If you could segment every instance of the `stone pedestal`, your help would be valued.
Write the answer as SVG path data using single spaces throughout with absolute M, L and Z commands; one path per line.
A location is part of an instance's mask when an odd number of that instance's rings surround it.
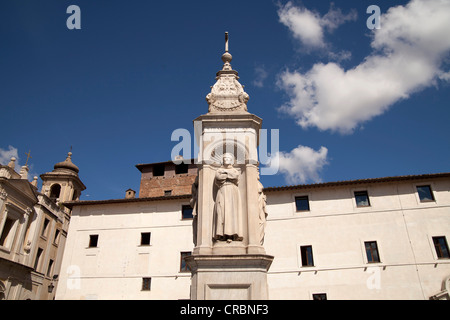
M 191 295 L 191 299 L 196 300 L 268 300 L 267 272 L 273 260 L 273 256 L 255 254 L 244 254 L 242 255 L 193 255 L 185 259 L 192 272 Z

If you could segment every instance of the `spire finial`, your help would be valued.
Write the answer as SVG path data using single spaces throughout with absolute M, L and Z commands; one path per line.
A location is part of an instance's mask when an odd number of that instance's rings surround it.
M 222 56 L 223 66 L 221 70 L 216 73 L 216 81 L 215 85 L 211 87 L 211 92 L 207 94 L 206 99 L 209 106 L 208 113 L 234 112 L 239 113 L 248 113 L 247 108 L 247 101 L 249 100 L 249 96 L 244 90 L 243 86 L 238 82 L 239 78 L 237 71 L 232 69 L 230 62 L 232 61 L 232 56 L 229 52 L 229 33 L 225 31 L 225 52 Z
M 225 52 L 228 52 L 229 51 L 229 47 L 228 43 L 229 41 L 229 37 L 228 32 L 225 32 Z
M 70 152 L 69 150 L 68 155 L 66 161 L 69 160 L 71 160 L 72 152 L 72 144 L 70 147 Z
M 222 60 L 224 63 L 223 69 L 221 70 L 232 70 L 230 63 L 232 60 L 232 55 L 228 52 L 229 46 L 229 37 L 228 32 L 225 32 L 225 52 L 222 56 Z
M 15 157 L 11 157 L 10 162 L 8 164 L 9 167 L 13 169 L 15 169 L 15 163 L 16 159 Z

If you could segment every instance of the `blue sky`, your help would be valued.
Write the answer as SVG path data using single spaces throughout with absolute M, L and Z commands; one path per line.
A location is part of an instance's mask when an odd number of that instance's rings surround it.
M 80 169 L 80 177 L 87 187 L 81 198 L 87 200 L 122 198 L 129 187 L 139 191 L 140 174 L 135 164 L 167 161 L 176 142 L 171 142 L 171 133 L 178 128 L 185 128 L 193 133 L 193 119 L 209 110 L 205 97 L 214 83 L 215 73 L 222 68 L 221 56 L 224 51 L 224 32 L 229 31 L 233 68 L 239 72 L 240 80 L 249 96 L 248 111 L 263 118 L 263 129 L 280 129 L 280 173 L 273 176 L 261 176 L 265 186 L 320 182 L 449 171 L 450 102 L 450 39 L 448 35 L 450 10 L 448 1 L 431 0 L 393 1 L 378 0 L 362 1 L 265 1 L 102 1 L 64 0 L 23 1 L 3 0 L 0 5 L 0 160 L 4 165 L 13 153 L 21 166 L 26 162 L 26 152 L 31 149 L 30 177 L 51 171 L 55 163 L 63 161 L 72 145 L 72 160 Z M 81 30 L 68 30 L 66 8 L 73 3 L 81 8 Z M 377 4 L 381 10 L 381 29 L 368 30 L 366 23 L 368 5 Z

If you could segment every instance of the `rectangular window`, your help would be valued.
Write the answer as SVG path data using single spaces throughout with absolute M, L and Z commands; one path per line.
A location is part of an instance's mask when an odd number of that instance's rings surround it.
M 165 190 L 164 192 L 164 196 L 171 196 L 172 194 L 172 190 Z
M 182 163 L 180 164 L 175 166 L 175 173 L 178 174 L 187 174 L 188 172 L 188 165 L 184 163 Z
M 47 272 L 47 277 L 50 277 L 52 272 L 52 269 L 54 261 L 51 259 L 50 258 L 48 267 Z
M 193 219 L 193 208 L 189 205 L 183 205 L 182 208 L 182 219 Z
M 369 207 L 370 205 L 370 203 L 368 193 L 367 191 L 356 191 L 358 192 L 354 192 L 356 203 L 357 207 Z
M 141 290 L 144 291 L 150 291 L 151 289 L 151 278 L 142 278 L 142 286 Z
M 153 166 L 153 175 L 154 177 L 159 176 L 164 176 L 165 166 L 164 164 L 158 164 Z
M 308 196 L 298 196 L 300 197 L 295 197 L 296 211 L 310 211 L 309 202 Z
M 89 248 L 93 248 L 97 247 L 98 243 L 98 237 L 100 236 L 96 235 L 90 235 L 89 238 Z
M 313 300 L 327 300 L 327 294 L 325 293 L 319 293 L 311 295 L 313 296 Z
M 314 266 L 313 257 L 312 246 L 301 246 L 300 248 L 301 254 L 301 258 L 302 266 Z
M 449 259 L 450 257 L 450 255 L 448 245 L 445 236 L 440 236 L 438 237 L 433 237 L 433 241 L 435 248 L 437 256 L 440 259 Z
M 424 185 L 426 186 L 417 186 L 417 189 L 419 197 L 421 202 L 425 202 L 434 201 L 434 197 L 430 186 L 428 185 Z
M 49 219 L 45 218 L 42 231 L 41 236 L 47 237 L 45 236 L 47 236 L 47 232 L 50 221 Z
M 54 240 L 53 239 L 54 244 L 58 244 L 60 231 L 59 229 L 56 229 L 55 233 Z
M 147 233 L 141 233 L 141 245 L 150 245 L 151 233 L 149 232 L 145 232 Z
M 40 266 L 40 261 L 43 251 L 43 249 L 42 248 L 38 248 L 38 249 L 35 261 L 34 268 L 35 271 L 38 271 L 38 269 Z
M 0 246 L 9 246 L 10 242 L 9 239 L 10 241 L 13 237 L 13 233 L 12 231 L 14 226 L 15 220 L 11 219 L 12 218 L 7 217 L 5 222 L 3 228 L 0 238 Z
M 180 259 L 180 272 L 190 272 L 190 269 L 184 259 L 186 257 L 191 256 L 192 253 L 190 252 L 181 252 Z
M 376 241 L 370 241 L 368 242 L 364 242 L 368 263 L 375 263 L 380 262 L 379 254 L 378 250 L 377 243 Z

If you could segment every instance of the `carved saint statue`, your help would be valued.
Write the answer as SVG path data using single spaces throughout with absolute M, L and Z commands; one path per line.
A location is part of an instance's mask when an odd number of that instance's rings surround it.
M 260 244 L 262 245 L 264 244 L 264 240 L 266 223 L 267 216 L 266 201 L 266 196 L 263 192 L 263 186 L 261 182 L 260 181 L 260 174 L 258 169 L 258 194 L 259 216 L 259 222 L 260 240 Z
M 229 153 L 223 154 L 222 165 L 217 171 L 215 177 L 215 183 L 218 188 L 214 209 L 213 239 L 215 240 L 231 242 L 232 241 L 243 241 L 241 204 L 240 195 L 238 186 L 240 173 L 237 169 L 233 167 L 234 161 L 234 156 Z

